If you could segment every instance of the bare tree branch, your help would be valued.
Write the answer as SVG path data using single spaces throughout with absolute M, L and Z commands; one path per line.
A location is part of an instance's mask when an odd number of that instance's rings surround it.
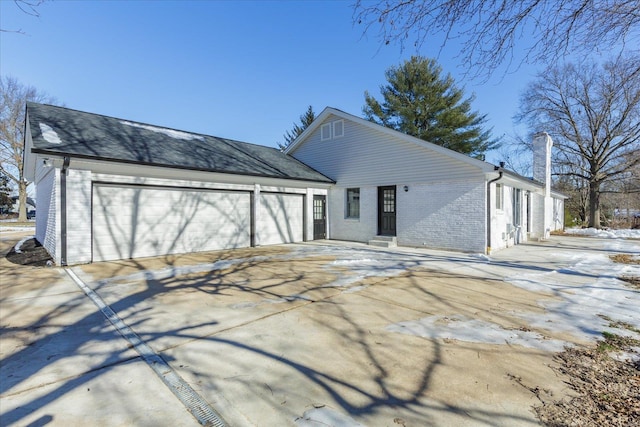
M 441 48 L 449 42 L 462 41 L 462 50 L 458 57 L 466 69 L 468 76 L 488 78 L 490 74 L 500 66 L 506 64 L 505 74 L 517 70 L 522 63 L 553 63 L 565 57 L 568 53 L 585 56 L 595 50 L 609 52 L 612 46 L 621 44 L 627 48 L 640 43 L 640 0 L 613 0 L 603 1 L 581 0 L 403 0 L 355 0 L 353 22 L 363 26 L 363 34 L 375 32 L 382 45 L 398 43 L 403 50 L 408 44 L 418 49 L 438 39 Z M 525 54 L 523 59 L 516 59 L 514 55 L 516 48 Z

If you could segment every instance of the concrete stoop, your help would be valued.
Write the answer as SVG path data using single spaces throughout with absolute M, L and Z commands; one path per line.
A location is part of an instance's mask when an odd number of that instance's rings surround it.
M 394 236 L 376 236 L 367 242 L 371 246 L 390 248 L 397 247 L 397 238 Z

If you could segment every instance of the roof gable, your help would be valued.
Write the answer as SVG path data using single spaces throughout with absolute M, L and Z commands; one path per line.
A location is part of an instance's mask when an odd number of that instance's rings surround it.
M 299 161 L 273 148 L 211 136 L 198 134 L 54 106 L 28 102 L 27 108 L 28 125 L 33 145 L 31 152 L 44 154 L 155 166 L 214 172 L 331 183 L 330 179 Z
M 333 115 L 343 119 L 352 121 L 377 132 L 381 132 L 402 140 L 405 142 L 420 146 L 429 149 L 438 153 L 466 163 L 472 166 L 479 168 L 485 172 L 493 171 L 494 165 L 488 163 L 477 159 L 472 158 L 466 155 L 432 143 L 427 142 L 418 138 L 412 136 L 347 113 L 331 107 L 326 107 L 322 112 L 312 123 L 284 152 L 290 154 L 296 151 L 299 147 L 305 143 L 308 138 L 329 116 Z

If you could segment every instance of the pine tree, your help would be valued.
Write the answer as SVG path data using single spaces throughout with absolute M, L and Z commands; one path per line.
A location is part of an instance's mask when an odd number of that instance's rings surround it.
M 388 84 L 380 87 L 384 101 L 381 103 L 365 91 L 365 105 L 363 109 L 365 117 L 369 120 L 444 147 L 475 157 L 482 157 L 486 151 L 497 148 L 498 142 L 490 138 L 491 130 L 484 130 L 483 126 L 487 117 L 471 110 L 472 97 L 464 99 L 464 92 L 457 87 L 451 75 L 442 76 L 442 68 L 432 59 L 414 56 L 399 67 L 391 67 L 385 73 Z
M 311 105 L 310 105 L 307 110 L 304 114 L 300 116 L 300 124 L 293 123 L 295 124 L 292 130 L 288 131 L 283 135 L 285 142 L 284 144 L 278 143 L 280 149 L 283 150 L 287 148 L 313 121 L 315 118 L 315 114 Z
M 13 200 L 10 194 L 11 190 L 9 186 L 9 178 L 3 174 L 0 174 L 0 213 L 7 213 L 12 209 L 13 205 Z

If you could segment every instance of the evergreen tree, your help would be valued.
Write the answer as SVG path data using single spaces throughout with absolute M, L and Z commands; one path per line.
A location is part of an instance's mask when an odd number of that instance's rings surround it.
M 367 119 L 382 125 L 419 138 L 474 157 L 482 158 L 486 151 L 497 148 L 498 142 L 490 138 L 491 130 L 484 130 L 483 126 L 487 117 L 471 110 L 472 97 L 464 99 L 464 92 L 457 87 L 451 75 L 442 76 L 442 68 L 432 59 L 414 56 L 399 67 L 391 67 L 385 73 L 388 83 L 380 88 L 384 101 L 380 103 L 366 91 L 363 111 Z
M 9 178 L 3 174 L 0 174 L 0 213 L 7 213 L 12 209 L 13 205 L 13 200 L 10 194 L 11 190 L 9 186 Z
M 310 105 L 307 110 L 304 114 L 300 116 L 300 124 L 293 123 L 295 124 L 292 130 L 288 131 L 283 135 L 285 142 L 284 144 L 278 143 L 280 149 L 283 150 L 287 148 L 313 121 L 315 118 L 315 114 L 311 105 Z

